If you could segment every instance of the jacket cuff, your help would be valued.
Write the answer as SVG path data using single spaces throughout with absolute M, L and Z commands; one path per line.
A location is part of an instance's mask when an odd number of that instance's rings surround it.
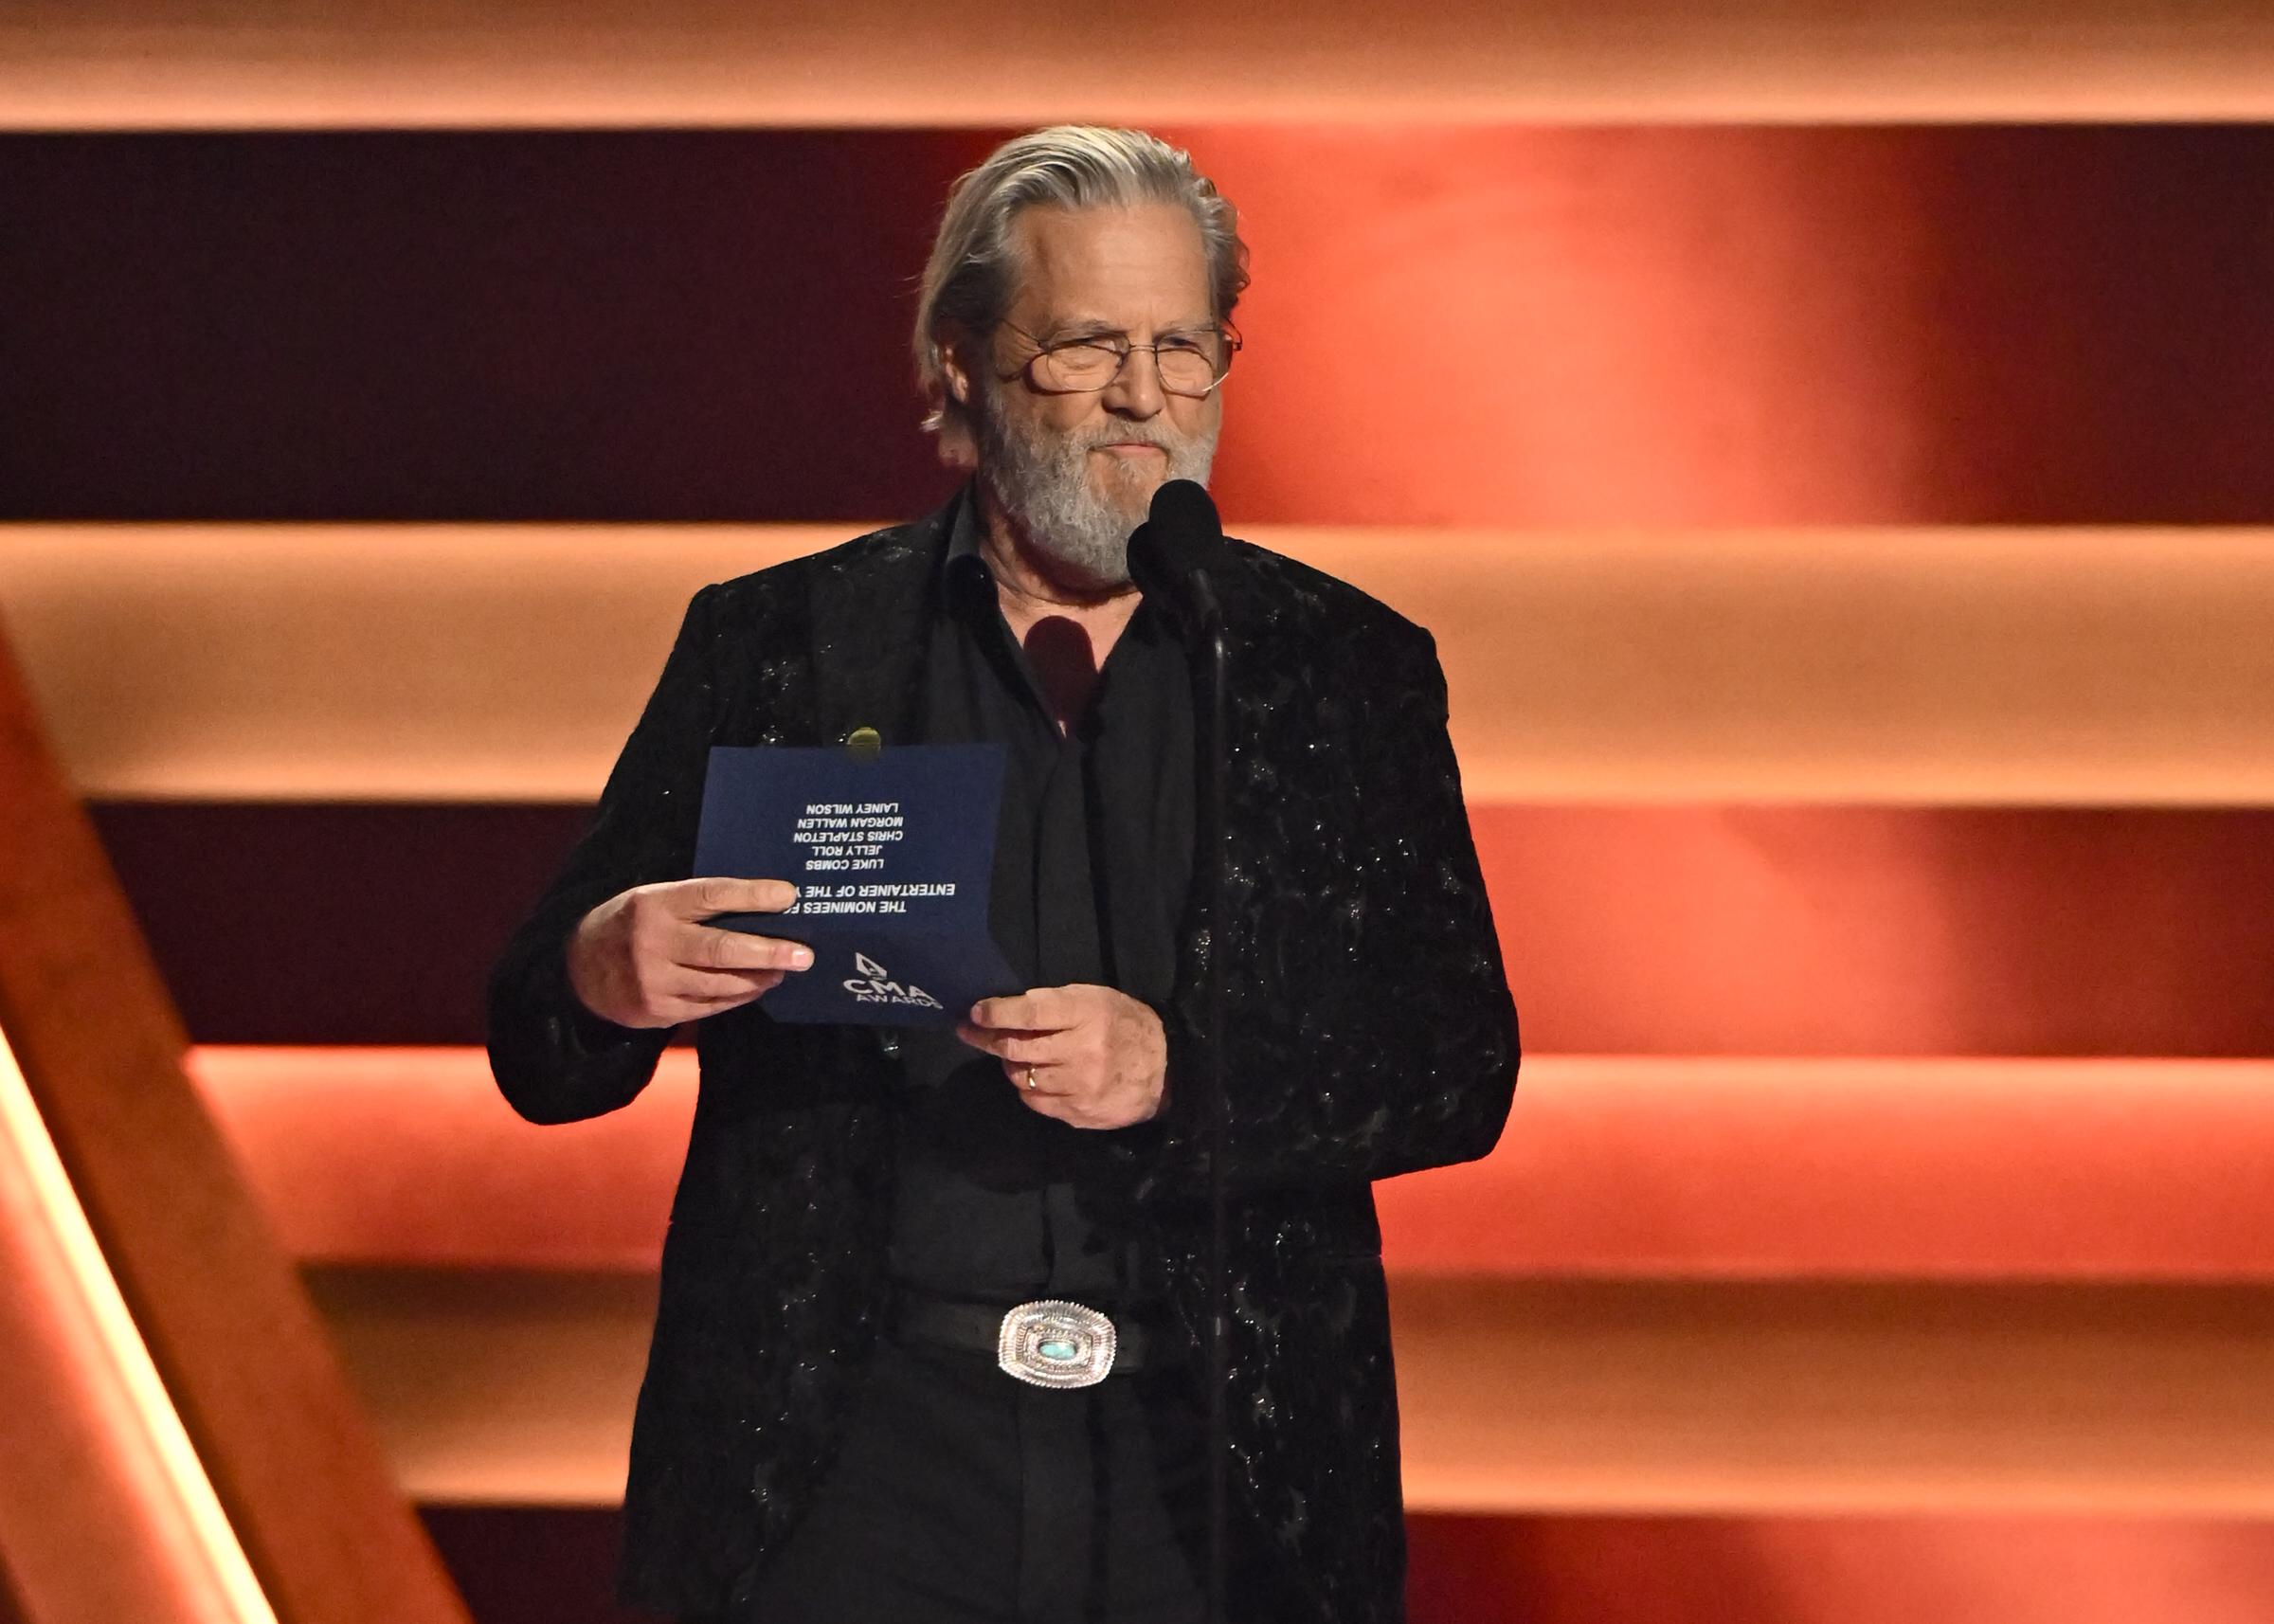
M 567 941 L 565 936 L 541 957 L 534 969 L 532 987 L 539 1007 L 556 1012 L 555 1029 L 575 1058 L 596 1058 L 620 1049 L 654 1033 L 612 1021 L 591 1011 L 576 993 L 568 974 L 566 956 Z

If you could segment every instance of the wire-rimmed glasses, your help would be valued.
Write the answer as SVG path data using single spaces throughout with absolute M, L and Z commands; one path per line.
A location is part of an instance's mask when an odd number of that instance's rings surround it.
M 1164 335 L 1151 344 L 1136 343 L 1120 333 L 1089 333 L 1047 342 L 1004 320 L 1003 325 L 1037 349 L 1020 370 L 1030 387 L 1046 393 L 1097 392 L 1109 387 L 1121 373 L 1132 351 L 1151 352 L 1164 392 L 1189 397 L 1205 397 L 1223 380 L 1241 343 L 1240 335 L 1228 325 Z

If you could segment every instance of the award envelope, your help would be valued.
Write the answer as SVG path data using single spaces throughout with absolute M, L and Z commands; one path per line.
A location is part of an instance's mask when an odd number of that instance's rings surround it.
M 992 939 L 988 924 L 989 891 L 1005 756 L 1000 745 L 899 746 L 861 757 L 831 748 L 713 747 L 710 753 L 695 855 L 695 875 L 781 878 L 799 887 L 799 903 L 784 913 L 733 913 L 709 919 L 713 926 L 804 943 L 814 949 L 814 965 L 789 974 L 765 997 L 763 1008 L 780 1021 L 951 1026 L 980 999 L 1023 990 Z

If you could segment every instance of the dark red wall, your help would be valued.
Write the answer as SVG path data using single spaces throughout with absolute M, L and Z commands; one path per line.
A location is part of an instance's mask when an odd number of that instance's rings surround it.
M 1180 131 L 1245 209 L 1258 280 L 1241 317 L 1252 343 L 1232 384 L 1220 493 L 1245 523 L 2264 522 L 2274 517 L 2274 130 L 2147 128 L 1254 130 Z M 0 136 L 0 517 L 851 520 L 909 514 L 948 488 L 919 432 L 906 348 L 913 284 L 947 182 L 988 148 L 993 132 L 754 132 Z

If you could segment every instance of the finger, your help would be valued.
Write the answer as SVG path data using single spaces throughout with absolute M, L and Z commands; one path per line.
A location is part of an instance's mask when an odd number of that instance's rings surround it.
M 695 920 L 722 913 L 752 911 L 780 913 L 797 901 L 797 889 L 789 883 L 779 879 L 723 876 L 702 876 L 671 883 L 662 888 L 673 909 L 681 918 Z
M 678 1006 L 682 1012 L 677 1019 L 684 1020 L 699 1020 L 710 1016 L 728 1013 L 754 1002 L 764 997 L 766 989 L 749 990 L 736 997 L 716 999 L 699 998 L 679 1001 Z
M 727 1013 L 754 1002 L 763 996 L 767 988 L 749 987 L 733 996 L 723 998 L 669 998 L 659 1001 L 657 1009 L 663 1024 L 676 1025 Z
M 1020 1034 L 1004 1038 L 1000 1046 L 991 1051 L 1009 1067 L 1021 1068 L 1030 1066 L 1043 1068 L 1062 1065 L 1068 1057 L 1062 1036 L 1057 1034 L 1028 1035 Z
M 1000 1046 L 1016 1037 L 1026 1036 L 1020 1033 L 997 1032 L 977 1026 L 968 1021 L 958 1022 L 957 1031 L 959 1038 L 967 1045 L 989 1055 L 1000 1055 Z
M 959 1024 L 958 1036 L 967 1044 L 1005 1062 L 1006 1066 L 1047 1065 L 1061 1063 L 1066 1059 L 1066 1041 L 1062 1034 L 1020 1031 L 991 1031 L 966 1023 Z
M 1006 1061 L 1002 1064 L 1006 1078 L 1022 1096 L 1032 1099 L 1046 1097 L 1061 1097 L 1072 1091 L 1064 1086 L 1067 1081 L 1063 1068 L 1045 1064 Z
M 689 924 L 674 931 L 670 940 L 671 962 L 689 968 L 707 970 L 803 970 L 814 963 L 813 950 L 803 944 L 717 928 Z
M 660 997 L 696 1002 L 730 1003 L 743 1001 L 770 990 L 785 978 L 785 972 L 779 970 L 713 972 L 680 971 L 659 989 Z
M 1002 1063 L 1004 1075 L 1021 1094 L 1066 1099 L 1086 1095 L 1093 1091 L 1084 1085 L 1082 1073 L 1062 1062 L 1038 1061 L 1031 1062 L 1006 1060 Z
M 970 1023 L 984 1028 L 1035 1031 L 1056 1031 L 1076 1023 L 1080 1015 L 1075 988 L 1068 987 L 1035 988 L 1021 994 L 984 1000 L 974 1005 L 969 1016 Z

